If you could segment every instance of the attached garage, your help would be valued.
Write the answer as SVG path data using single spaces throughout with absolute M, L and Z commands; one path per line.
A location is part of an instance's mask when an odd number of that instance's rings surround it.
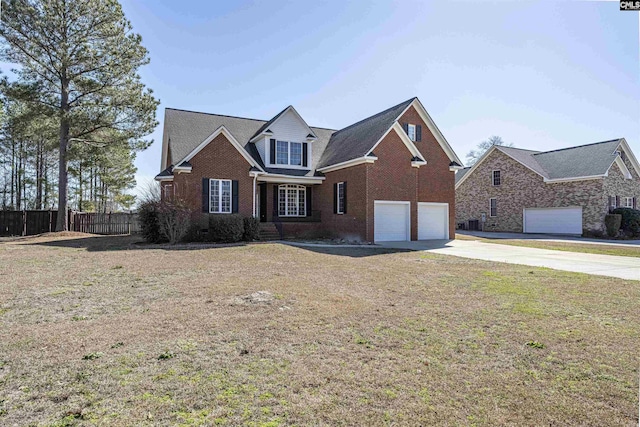
M 525 208 L 523 214 L 523 233 L 567 234 L 582 234 L 582 207 L 568 207 L 564 208 Z
M 447 203 L 430 203 L 420 202 L 418 205 L 418 240 L 449 239 L 449 207 Z
M 376 242 L 389 241 L 405 241 L 410 240 L 410 201 L 374 201 L 374 239 Z

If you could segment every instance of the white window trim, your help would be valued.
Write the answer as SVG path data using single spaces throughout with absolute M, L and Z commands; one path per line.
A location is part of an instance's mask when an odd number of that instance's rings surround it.
M 489 217 L 497 217 L 497 198 L 490 198 L 489 201 Z M 492 215 L 492 201 L 495 200 L 495 208 L 496 214 L 494 215 Z
M 307 212 L 306 211 L 307 206 L 306 187 L 301 185 L 289 184 L 283 184 L 278 186 L 278 217 L 306 217 Z M 296 188 L 296 206 L 298 206 L 298 214 L 290 214 L 286 213 L 288 209 L 288 199 L 289 195 L 287 190 Z M 281 189 L 285 191 L 285 213 L 284 215 L 280 213 L 280 193 Z M 299 192 L 303 192 L 304 198 L 304 209 L 302 214 L 300 214 L 299 209 Z
M 290 141 L 273 138 L 266 138 L 265 145 L 265 152 L 268 166 L 278 168 L 309 170 L 311 169 L 310 165 L 312 157 L 312 141 L 307 141 L 303 142 L 297 141 Z M 284 164 L 277 163 L 277 147 L 278 142 L 282 142 L 287 143 L 288 163 Z M 291 143 L 297 143 L 301 145 L 301 164 L 297 165 L 291 164 Z M 271 158 L 270 139 L 274 139 L 276 140 L 274 157 L 276 161 L 274 164 L 270 162 Z M 304 162 L 304 151 L 303 144 L 307 143 L 307 166 L 303 166 Z
M 407 129 L 407 135 L 412 142 L 416 142 L 417 138 L 417 133 L 416 125 L 414 124 L 408 124 Z M 411 138 L 410 128 L 411 129 L 413 129 L 413 138 Z
M 629 208 L 633 208 L 633 197 L 625 197 L 624 200 L 624 205 L 623 207 Z
M 233 184 L 232 180 L 224 179 L 217 179 L 213 178 L 209 180 L 209 213 L 224 214 L 231 214 L 233 211 Z M 213 209 L 212 202 L 211 204 L 212 186 L 214 181 L 218 181 L 218 205 L 219 209 L 222 209 L 222 182 L 229 182 L 229 191 L 230 197 L 229 212 L 222 212 L 221 210 L 215 211 Z
M 337 183 L 336 192 L 336 210 L 337 214 L 344 214 L 344 182 L 339 182 Z M 340 196 L 342 192 L 343 202 L 343 208 L 341 211 L 340 206 Z
M 491 172 L 491 176 L 492 186 L 501 186 L 502 180 L 501 170 L 492 170 Z M 500 182 L 499 184 L 495 184 L 495 172 L 498 172 L 500 177 Z
M 615 209 L 619 207 L 618 205 L 617 207 L 617 198 L 616 196 L 612 196 L 611 199 L 611 204 L 610 208 Z

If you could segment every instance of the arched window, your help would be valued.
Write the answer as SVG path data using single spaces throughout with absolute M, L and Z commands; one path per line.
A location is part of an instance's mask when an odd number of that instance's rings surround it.
M 306 216 L 306 187 L 300 185 L 286 184 L 278 186 L 278 215 L 282 217 L 301 216 Z

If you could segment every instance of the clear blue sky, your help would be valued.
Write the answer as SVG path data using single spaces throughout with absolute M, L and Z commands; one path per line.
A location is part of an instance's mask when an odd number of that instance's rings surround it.
M 157 116 L 161 123 L 154 134 L 155 144 L 137 157 L 139 184 L 159 172 L 164 108 L 168 107 L 262 119 L 268 119 L 288 105 L 293 105 L 310 125 L 338 129 L 417 95 L 461 159 L 478 143 L 494 134 L 522 148 L 548 150 L 621 137 L 625 137 L 640 158 L 640 102 L 639 13 L 619 11 L 619 2 L 505 2 L 265 1 L 219 1 L 123 0 L 124 11 L 150 52 L 151 64 L 142 69 L 143 79 L 162 101 Z

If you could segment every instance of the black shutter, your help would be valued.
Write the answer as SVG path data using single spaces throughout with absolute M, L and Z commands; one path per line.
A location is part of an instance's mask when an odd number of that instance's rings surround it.
M 210 200 L 209 193 L 209 186 L 210 188 L 209 179 L 207 178 L 202 178 L 202 212 L 207 213 L 209 212 L 209 204 Z
M 312 188 L 313 187 L 310 186 L 306 187 L 306 216 L 308 217 L 312 216 Z
M 343 184 L 343 213 L 346 214 L 347 212 L 347 184 L 346 180 Z
M 307 161 L 308 153 L 308 143 L 303 143 L 302 146 L 302 163 L 303 167 L 307 167 L 308 165 L 308 159 Z
M 615 198 L 616 208 L 619 208 L 620 206 L 620 196 L 617 196 L 616 194 Z
M 419 125 L 416 125 L 416 141 L 421 141 L 421 125 L 417 124 Z
M 279 216 L 278 211 L 278 185 L 274 185 L 273 188 L 273 215 L 274 217 L 278 217 Z
M 232 213 L 238 213 L 238 204 L 239 200 L 238 187 L 238 180 L 233 180 L 232 183 Z
M 610 212 L 613 205 L 613 200 L 612 196 L 608 196 L 608 209 Z
M 637 209 L 636 198 L 637 197 L 633 197 L 632 200 L 632 207 L 633 209 Z
M 270 162 L 271 164 L 275 164 L 276 154 L 276 140 L 274 139 L 270 139 Z
M 404 123 L 403 122 L 402 127 L 407 135 L 408 135 L 408 123 Z
M 333 210 L 334 214 L 337 214 L 337 183 L 334 183 L 333 188 Z

